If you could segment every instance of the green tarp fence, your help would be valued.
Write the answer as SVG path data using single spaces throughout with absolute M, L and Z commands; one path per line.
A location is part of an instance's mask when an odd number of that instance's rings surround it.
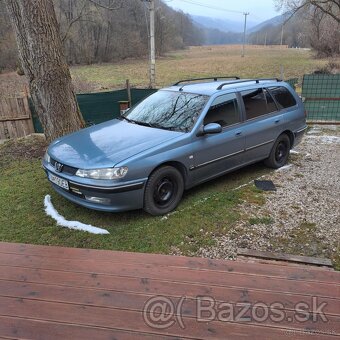
M 304 103 L 307 114 L 307 120 L 311 122 L 336 123 L 340 123 L 340 74 L 331 75 L 325 74 L 312 74 L 310 75 L 305 75 L 303 79 L 302 90 L 302 96 L 304 99 Z
M 80 110 L 87 125 L 98 124 L 120 116 L 120 109 L 119 102 L 128 100 L 127 90 L 118 90 L 116 91 L 105 92 L 86 94 L 78 94 L 77 99 L 80 109 Z M 131 89 L 131 99 L 133 105 L 158 90 L 152 89 Z M 34 127 L 36 132 L 42 133 L 43 129 L 35 111 L 32 102 L 29 100 L 32 114 Z
M 302 97 L 305 98 L 305 107 L 307 111 L 307 117 L 308 121 L 323 122 L 340 122 L 340 74 L 335 75 L 315 74 L 303 76 L 302 93 Z M 98 124 L 117 117 L 120 115 L 120 111 L 119 102 L 128 100 L 127 90 L 118 90 L 114 91 L 86 94 L 78 94 L 77 98 L 81 112 L 87 125 Z M 157 90 L 151 89 L 131 89 L 132 104 L 134 105 Z M 44 131 L 35 112 L 32 102 L 29 101 L 32 114 L 35 131 L 40 133 Z M 286 81 L 294 88 L 298 82 L 298 78 L 293 78 Z

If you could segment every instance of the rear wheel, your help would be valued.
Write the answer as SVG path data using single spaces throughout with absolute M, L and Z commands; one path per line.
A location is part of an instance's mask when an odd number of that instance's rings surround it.
M 176 168 L 169 166 L 164 166 L 154 171 L 151 175 L 146 186 L 144 200 L 144 210 L 153 216 L 162 215 L 168 213 L 176 208 L 181 199 L 184 189 L 184 183 L 182 175 Z
M 268 158 L 265 160 L 265 164 L 269 167 L 277 169 L 283 166 L 287 163 L 289 157 L 290 147 L 291 146 L 290 139 L 286 134 L 281 134 L 278 138 L 274 144 L 270 154 Z

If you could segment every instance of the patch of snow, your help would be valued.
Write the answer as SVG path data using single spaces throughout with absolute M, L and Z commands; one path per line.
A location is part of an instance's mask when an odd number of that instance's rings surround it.
M 306 138 L 312 139 L 316 139 L 320 141 L 321 143 L 328 144 L 340 144 L 340 137 L 338 136 L 332 136 L 325 135 L 321 136 L 309 136 Z
M 85 231 L 94 234 L 110 234 L 107 230 L 95 227 L 91 225 L 84 224 L 80 222 L 76 221 L 70 221 L 66 220 L 63 216 L 59 214 L 52 204 L 50 195 L 46 195 L 44 201 L 45 211 L 47 215 L 54 219 L 57 223 L 60 226 L 75 230 Z
M 289 169 L 294 166 L 291 164 L 287 165 L 286 165 L 276 170 L 277 171 L 284 171 Z
M 297 155 L 301 153 L 295 150 L 290 150 L 290 154 L 294 154 Z
M 307 135 L 313 135 L 317 134 L 316 135 L 321 133 L 323 131 L 319 128 L 313 128 L 307 132 Z

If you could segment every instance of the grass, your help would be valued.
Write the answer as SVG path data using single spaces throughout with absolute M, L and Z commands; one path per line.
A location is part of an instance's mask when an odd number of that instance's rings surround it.
M 232 239 L 234 235 L 237 239 L 243 234 L 251 234 L 255 232 L 253 226 L 262 224 L 270 227 L 274 219 L 269 215 L 250 217 L 239 207 L 239 203 L 246 201 L 246 204 L 260 206 L 265 203 L 266 194 L 247 183 L 271 171 L 261 164 L 257 164 L 227 175 L 186 192 L 177 210 L 164 217 L 153 217 L 141 211 L 135 211 L 123 213 L 106 213 L 93 211 L 71 203 L 54 192 L 47 180 L 39 158 L 43 155 L 46 144 L 36 137 L 7 142 L 0 147 L 0 241 L 99 249 L 105 249 L 168 254 L 180 252 L 185 255 L 195 254 L 201 247 L 207 248 L 215 245 L 214 236 L 229 235 Z M 283 237 L 275 237 L 270 240 L 273 247 L 281 252 L 311 256 L 332 257 L 336 268 L 340 270 L 340 258 L 324 245 L 323 240 L 318 238 L 315 224 L 305 222 Z M 46 194 L 51 194 L 53 204 L 59 213 L 69 220 L 75 220 L 107 229 L 110 235 L 97 235 L 61 228 L 49 217 L 45 214 L 43 202 Z
M 269 216 L 263 216 L 265 217 L 255 218 L 250 218 L 249 220 L 249 224 L 252 225 L 256 225 L 260 224 L 269 225 L 273 223 L 273 219 Z
M 226 232 L 240 217 L 237 207 L 245 194 L 251 200 L 257 200 L 259 193 L 246 187 L 241 190 L 233 191 L 231 189 L 247 182 L 251 179 L 261 175 L 268 170 L 261 165 L 252 166 L 233 174 L 228 175 L 185 193 L 182 201 L 178 209 L 166 217 L 153 217 L 141 211 L 137 211 L 122 213 L 106 213 L 93 211 L 76 205 L 64 199 L 54 192 L 47 180 L 39 159 L 24 159 L 20 161 L 9 155 L 1 157 L 3 161 L 0 165 L 1 176 L 0 203 L 0 241 L 16 242 L 90 248 L 159 253 L 171 253 L 174 248 L 178 249 L 185 254 L 192 254 L 201 247 L 209 246 L 213 244 L 212 238 L 206 235 L 219 235 Z M 62 228 L 57 226 L 53 220 L 44 213 L 43 201 L 46 194 L 50 194 L 55 207 L 67 220 L 78 220 L 82 222 L 107 229 L 111 235 L 96 235 Z
M 241 58 L 241 46 L 236 46 L 209 46 L 191 47 L 187 50 L 172 52 L 163 57 L 157 59 L 156 67 L 157 77 L 157 87 L 166 86 L 180 79 L 217 75 L 237 75 L 243 77 L 281 77 L 280 67 L 283 66 L 285 78 L 302 77 L 303 74 L 311 73 L 316 69 L 326 65 L 327 60 L 314 59 L 311 51 L 301 49 L 274 49 L 264 48 L 260 49 L 248 48 L 245 57 Z M 144 87 L 148 85 L 148 59 L 132 59 L 115 63 L 95 65 L 77 66 L 71 68 L 72 75 L 79 81 L 96 85 L 98 89 L 103 90 L 125 86 L 125 80 L 129 79 L 133 86 Z

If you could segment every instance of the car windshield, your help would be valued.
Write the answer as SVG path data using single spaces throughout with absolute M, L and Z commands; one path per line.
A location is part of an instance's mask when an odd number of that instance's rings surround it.
M 148 97 L 136 106 L 121 116 L 128 121 L 133 123 L 162 129 L 186 132 L 190 131 L 208 100 L 208 96 L 188 93 L 167 91 L 159 91 Z

